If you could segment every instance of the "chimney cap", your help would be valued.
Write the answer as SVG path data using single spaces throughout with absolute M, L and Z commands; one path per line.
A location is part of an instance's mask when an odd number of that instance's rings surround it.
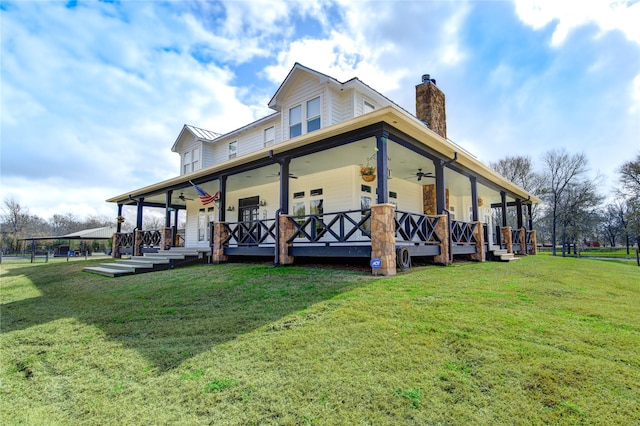
M 435 86 L 436 84 L 436 80 L 431 78 L 430 74 L 426 74 L 422 75 L 422 83 L 424 84 L 429 83 L 429 82 L 434 84 Z

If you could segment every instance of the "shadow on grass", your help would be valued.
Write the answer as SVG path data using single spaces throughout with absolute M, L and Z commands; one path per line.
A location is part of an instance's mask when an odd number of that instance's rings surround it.
M 1 305 L 1 321 L 0 332 L 4 334 L 19 330 L 25 330 L 65 318 L 74 318 L 85 324 L 97 326 L 110 339 L 139 352 L 155 366 L 163 370 L 171 369 L 187 359 L 248 332 L 275 322 L 292 313 L 306 309 L 312 305 L 369 282 L 371 277 L 359 271 L 348 271 L 329 268 L 274 267 L 263 264 L 244 264 L 204 265 L 113 279 L 82 272 L 81 268 L 95 262 L 90 261 L 34 267 L 12 268 L 3 272 L 5 301 L 8 293 L 11 301 Z M 67 323 L 61 323 L 60 329 L 53 331 L 70 344 L 87 338 Z M 30 337 L 42 335 L 43 331 L 36 330 Z M 41 295 L 34 297 L 34 286 Z

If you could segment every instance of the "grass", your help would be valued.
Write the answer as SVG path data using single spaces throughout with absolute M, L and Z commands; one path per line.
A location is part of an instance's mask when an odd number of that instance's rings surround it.
M 232 425 L 365 424 L 638 424 L 640 417 L 640 268 L 628 263 L 531 255 L 514 264 L 490 263 L 459 263 L 449 267 L 421 267 L 392 278 L 376 278 L 357 270 L 228 264 L 199 266 L 114 279 L 82 273 L 81 268 L 95 261 L 27 265 L 1 264 L 0 424 L 209 424 Z
M 615 259 L 636 260 L 636 247 L 631 247 L 628 254 L 625 247 L 617 247 L 613 248 L 609 247 L 601 247 L 599 248 L 588 248 L 580 250 L 579 255 L 583 257 L 587 257 L 608 258 Z M 539 253 L 544 254 L 551 254 L 551 248 L 546 247 L 539 249 Z M 565 255 L 567 257 L 578 257 L 578 254 L 573 254 L 573 246 L 571 252 L 567 251 Z M 562 249 L 557 247 L 557 256 L 562 256 Z

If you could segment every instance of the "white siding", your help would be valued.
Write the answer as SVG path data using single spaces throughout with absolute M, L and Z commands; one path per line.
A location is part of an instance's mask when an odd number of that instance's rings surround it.
M 298 105 L 303 105 L 303 128 L 302 133 L 306 134 L 305 117 L 305 109 L 304 102 L 321 95 L 321 127 L 327 127 L 328 113 L 327 100 L 324 88 L 317 78 L 308 75 L 304 75 L 297 80 L 287 95 L 287 100 L 283 103 L 281 116 L 282 120 L 281 133 L 284 141 L 289 139 L 289 109 Z
M 397 192 L 397 200 L 390 199 L 390 202 L 397 201 L 397 206 L 398 210 L 416 212 L 423 212 L 423 194 L 422 186 L 402 179 L 391 179 L 389 182 L 389 191 Z
M 307 215 L 308 213 L 308 200 L 316 197 L 310 197 L 310 190 L 322 188 L 324 194 L 320 198 L 324 199 L 324 211 L 328 213 L 340 211 L 358 209 L 359 207 L 359 197 L 357 207 L 354 200 L 352 188 L 355 180 L 352 166 L 332 170 L 316 173 L 311 175 L 303 176 L 296 180 L 290 181 L 290 208 L 293 202 L 299 201 L 292 198 L 294 193 L 304 191 L 307 204 Z
M 336 124 L 349 119 L 352 118 L 352 100 L 351 91 L 342 91 L 340 92 L 333 92 L 332 103 L 331 118 L 331 122 L 328 124 Z
M 247 133 L 238 138 L 238 151 L 237 156 L 241 156 L 246 154 L 263 148 L 263 132 L 264 128 L 260 128 L 255 130 Z
M 238 151 L 237 156 L 241 156 L 264 148 L 264 130 L 273 126 L 275 129 L 275 144 L 282 142 L 282 131 L 279 117 L 276 119 L 262 124 L 262 125 L 250 128 L 239 134 L 232 135 L 223 139 L 219 139 L 212 143 L 205 144 L 203 155 L 205 167 L 221 163 L 228 160 L 228 148 L 229 142 L 238 141 Z
M 204 143 L 203 146 L 202 154 L 203 160 L 203 167 L 207 167 L 215 164 L 215 144 L 211 143 Z

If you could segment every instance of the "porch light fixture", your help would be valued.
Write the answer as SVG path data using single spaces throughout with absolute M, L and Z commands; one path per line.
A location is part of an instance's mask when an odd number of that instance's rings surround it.
M 235 210 L 234 206 L 233 205 L 229 205 L 227 209 L 228 212 L 231 212 Z
M 266 200 L 260 200 L 259 205 L 259 206 L 263 207 L 267 205 L 267 204 Z

